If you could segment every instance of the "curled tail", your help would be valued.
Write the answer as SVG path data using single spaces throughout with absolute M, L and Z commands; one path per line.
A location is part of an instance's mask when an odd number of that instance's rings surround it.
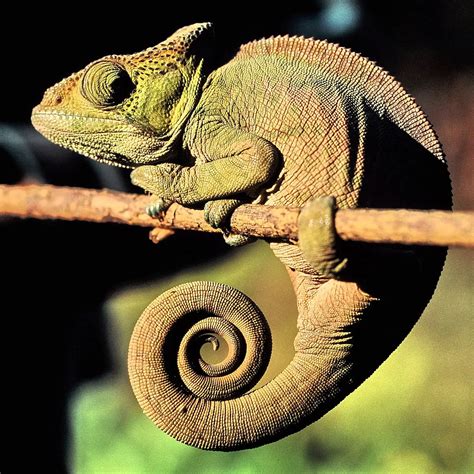
M 355 388 L 352 373 L 351 343 L 349 328 L 356 323 L 362 312 L 373 299 L 359 290 L 355 284 L 330 280 L 317 290 L 311 276 L 294 271 L 294 283 L 299 298 L 299 331 L 295 344 L 295 356 L 285 370 L 266 385 L 249 393 L 244 393 L 256 384 L 265 371 L 270 356 L 271 342 L 269 329 L 261 312 L 247 296 L 228 286 L 211 282 L 193 282 L 176 287 L 166 292 L 153 301 L 144 312 L 137 324 L 132 337 L 129 353 L 129 374 L 134 393 L 146 415 L 161 429 L 181 442 L 200 448 L 214 450 L 237 450 L 261 445 L 281 438 L 302 428 L 324 414 Z M 215 340 L 218 335 L 228 342 L 228 356 L 218 364 L 212 365 L 205 362 L 199 352 L 203 343 Z M 347 296 L 329 305 L 326 296 L 342 292 Z

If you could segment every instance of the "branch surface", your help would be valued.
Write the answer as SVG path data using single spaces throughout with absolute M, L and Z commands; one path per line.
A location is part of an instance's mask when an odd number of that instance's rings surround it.
M 46 185 L 0 185 L 0 215 L 24 218 L 78 220 L 103 223 L 110 222 L 147 227 L 158 227 L 164 229 L 177 229 L 210 232 L 219 232 L 206 223 L 201 210 L 190 209 L 174 203 L 161 219 L 150 218 L 144 211 L 150 200 L 149 196 L 105 190 L 96 190 Z M 424 211 L 399 209 L 395 210 L 363 209 L 340 209 L 336 215 L 336 229 L 341 239 L 378 243 L 391 243 L 453 246 L 474 248 L 474 212 Z M 233 232 L 263 238 L 286 239 L 296 241 L 298 237 L 298 224 L 299 208 L 250 205 L 241 205 L 233 214 L 230 227 Z

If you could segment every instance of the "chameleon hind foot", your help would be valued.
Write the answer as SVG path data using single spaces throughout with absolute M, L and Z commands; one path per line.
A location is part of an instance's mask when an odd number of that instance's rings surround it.
M 335 226 L 336 201 L 334 197 L 321 197 L 308 202 L 301 210 L 298 221 L 298 231 L 299 246 L 306 260 L 312 265 L 315 270 L 323 276 L 330 278 L 337 278 L 347 266 L 348 260 L 342 257 L 338 248 L 338 238 Z

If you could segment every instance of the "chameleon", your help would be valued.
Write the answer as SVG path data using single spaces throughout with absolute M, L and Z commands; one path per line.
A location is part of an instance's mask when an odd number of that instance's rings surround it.
M 323 416 L 366 380 L 407 336 L 431 298 L 444 263 L 447 248 L 344 242 L 335 234 L 335 209 L 371 207 L 376 208 L 450 209 L 452 204 L 449 174 L 442 147 L 427 117 L 398 81 L 371 60 L 331 42 L 286 35 L 246 43 L 228 63 L 212 69 L 210 55 L 214 37 L 211 23 L 199 23 L 181 28 L 160 44 L 135 54 L 105 56 L 48 89 L 32 114 L 32 125 L 49 140 L 101 162 L 131 169 L 131 181 L 152 195 L 146 212 L 158 217 L 173 203 L 201 208 L 208 223 L 220 229 L 227 243 L 234 246 L 248 244 L 252 238 L 229 232 L 229 218 L 241 203 L 301 207 L 298 241 L 269 241 L 271 248 L 287 269 L 297 297 L 298 316 L 294 358 L 280 374 L 262 387 L 252 389 L 264 373 L 270 357 L 271 335 L 264 317 L 254 302 L 236 289 L 214 282 L 190 282 L 168 290 L 149 305 L 136 324 L 129 347 L 128 363 L 131 385 L 142 410 L 158 427 L 181 442 L 203 449 L 228 451 L 257 447 L 295 433 Z M 209 363 L 199 352 L 205 342 L 217 348 L 224 339 L 229 352 L 219 363 Z

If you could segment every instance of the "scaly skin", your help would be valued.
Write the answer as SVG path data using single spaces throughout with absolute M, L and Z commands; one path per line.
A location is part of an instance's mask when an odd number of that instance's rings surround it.
M 225 450 L 242 449 L 274 441 L 305 426 L 324 414 L 364 381 L 407 335 L 432 295 L 445 258 L 445 249 L 389 246 L 342 245 L 334 234 L 333 207 L 393 207 L 450 209 L 451 199 L 449 179 L 440 144 L 421 110 L 396 81 L 372 62 L 333 44 L 300 38 L 279 37 L 246 44 L 231 62 L 208 74 L 200 46 L 207 38 L 210 24 L 198 24 L 183 28 L 156 47 L 134 55 L 105 57 L 48 90 L 41 104 L 33 112 L 33 125 L 51 140 L 98 160 L 133 168 L 131 181 L 156 195 L 148 213 L 156 215 L 173 202 L 202 205 L 209 223 L 224 230 L 228 217 L 240 203 L 251 201 L 274 205 L 302 206 L 318 197 L 301 212 L 299 246 L 284 242 L 270 244 L 278 257 L 287 265 L 298 301 L 298 331 L 293 362 L 276 378 L 261 388 L 246 394 L 266 368 L 271 344 L 268 329 L 257 307 L 237 290 L 213 283 L 199 282 L 179 286 L 158 297 L 141 316 L 133 335 L 128 356 L 131 385 L 144 412 L 162 429 L 181 441 L 200 448 Z M 199 347 L 208 340 L 216 344 L 215 332 L 228 341 L 229 355 L 221 364 L 209 365 L 199 356 Z M 246 243 L 249 239 L 225 232 L 225 239 L 234 246 Z

